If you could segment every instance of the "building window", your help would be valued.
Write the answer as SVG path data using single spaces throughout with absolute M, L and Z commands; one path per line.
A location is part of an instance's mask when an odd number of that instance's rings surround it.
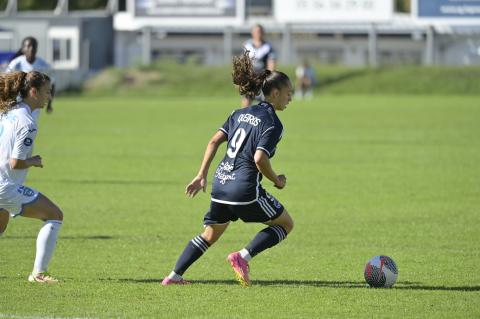
M 74 27 L 52 27 L 48 33 L 49 42 L 48 51 L 49 58 L 54 69 L 75 69 L 79 67 L 79 30 Z
M 245 4 L 246 8 L 246 15 L 249 16 L 272 16 L 273 14 L 273 7 L 272 0 L 247 0 Z
M 63 38 L 65 39 L 52 39 L 53 53 L 53 62 L 56 63 L 56 62 L 69 61 L 71 60 L 71 39 Z

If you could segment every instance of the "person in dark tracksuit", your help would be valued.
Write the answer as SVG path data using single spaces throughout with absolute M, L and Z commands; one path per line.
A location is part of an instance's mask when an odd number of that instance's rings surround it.
M 218 148 L 222 143 L 227 142 L 227 149 L 225 155 L 215 170 L 211 195 L 210 208 L 204 218 L 204 231 L 189 242 L 180 256 L 172 272 L 162 281 L 162 285 L 181 284 L 189 284 L 182 277 L 185 271 L 199 258 L 205 253 L 207 249 L 219 239 L 231 222 L 240 219 L 245 222 L 265 223 L 268 227 L 260 231 L 246 247 L 230 254 L 227 258 L 242 286 L 250 285 L 248 264 L 252 257 L 284 240 L 293 228 L 293 220 L 282 204 L 262 187 L 261 182 L 264 177 L 271 181 L 276 188 L 283 189 L 286 184 L 286 175 L 274 173 L 270 160 L 275 154 L 277 145 L 283 136 L 283 126 L 276 112 L 285 110 L 292 97 L 292 85 L 287 75 L 281 72 L 266 70 L 261 73 L 255 73 L 248 51 L 241 56 L 233 58 L 233 81 L 239 88 L 240 94 L 253 97 L 262 91 L 266 99 L 258 104 L 236 110 L 230 115 L 222 127 L 216 132 L 208 143 L 198 175 L 186 186 L 186 194 L 192 198 L 201 190 L 206 191 L 208 170 Z

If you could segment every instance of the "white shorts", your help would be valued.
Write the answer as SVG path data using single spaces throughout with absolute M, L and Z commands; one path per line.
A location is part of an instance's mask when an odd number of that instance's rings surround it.
M 0 186 L 0 208 L 9 212 L 12 217 L 15 217 L 22 214 L 23 206 L 34 202 L 38 198 L 39 192 L 34 189 L 21 185 L 16 185 L 13 184 L 9 185 Z

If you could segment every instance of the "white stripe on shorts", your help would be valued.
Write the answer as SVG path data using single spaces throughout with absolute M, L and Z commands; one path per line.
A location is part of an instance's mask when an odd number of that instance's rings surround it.
M 261 199 L 260 197 L 257 201 L 261 208 L 268 217 L 270 218 L 272 217 L 271 213 L 265 205 L 265 204 Z
M 260 205 L 263 210 L 267 215 L 268 217 L 272 218 L 276 214 L 275 210 L 270 207 L 268 203 L 265 199 L 266 198 L 259 198 L 258 201 Z

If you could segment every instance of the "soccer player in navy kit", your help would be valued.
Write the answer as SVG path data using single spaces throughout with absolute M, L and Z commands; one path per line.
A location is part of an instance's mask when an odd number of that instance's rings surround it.
M 202 234 L 193 238 L 187 245 L 177 261 L 174 270 L 162 281 L 162 285 L 181 284 L 189 284 L 182 277 L 185 271 L 213 244 L 218 240 L 231 222 L 240 219 L 246 222 L 256 222 L 268 225 L 265 229 L 261 230 L 245 248 L 230 254 L 227 258 L 241 284 L 246 287 L 250 284 L 248 263 L 254 256 L 284 240 L 293 227 L 293 221 L 288 212 L 279 201 L 265 191 L 260 183 L 264 177 L 271 181 L 277 189 L 283 189 L 287 183 L 285 175 L 275 173 L 269 159 L 275 155 L 276 147 L 282 136 L 283 126 L 276 113 L 285 109 L 292 97 L 292 85 L 287 75 L 281 72 L 266 70 L 260 74 L 255 72 L 249 55 L 246 51 L 243 56 L 234 58 L 233 83 L 238 85 L 241 94 L 252 97 L 263 91 L 266 100 L 258 104 L 236 110 L 228 118 L 225 123 L 214 135 L 209 142 L 198 174 L 186 188 L 186 195 L 193 197 L 201 190 L 206 191 L 208 170 L 217 150 L 222 143 L 227 142 L 226 154 L 215 170 L 211 198 L 211 206 L 204 218 L 205 229 Z

